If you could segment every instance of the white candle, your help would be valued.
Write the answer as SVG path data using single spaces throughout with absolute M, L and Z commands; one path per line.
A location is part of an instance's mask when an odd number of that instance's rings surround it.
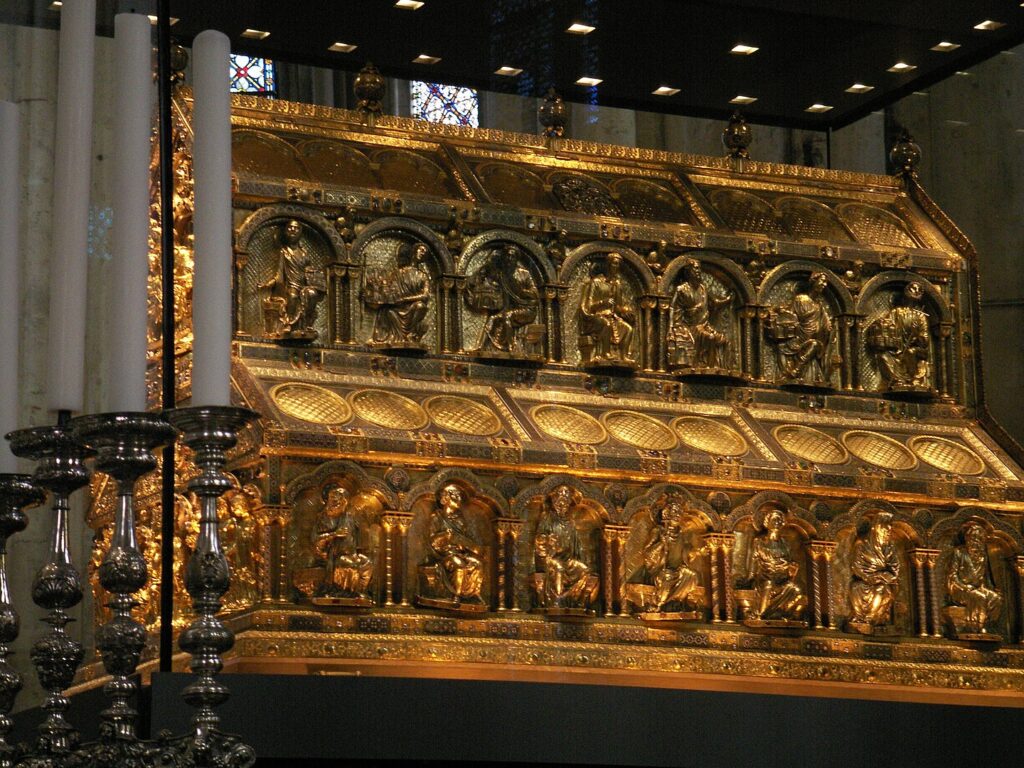
M 51 264 L 48 364 L 48 397 L 51 410 L 82 411 L 84 388 L 84 354 L 86 319 L 87 252 L 90 179 L 92 151 L 93 81 L 95 31 L 95 0 L 65 0 L 61 8 L 53 202 L 53 253 Z
M 116 77 L 112 278 L 114 283 L 113 326 L 114 349 L 110 402 L 113 411 L 142 411 L 146 408 L 148 235 L 149 219 L 149 165 L 153 91 L 151 59 L 150 22 L 144 14 L 123 13 L 115 16 Z
M 231 296 L 232 234 L 229 38 L 215 30 L 205 30 L 195 37 L 192 50 L 194 102 L 193 116 L 194 222 L 193 346 L 192 401 L 193 405 L 230 405 Z
M 20 198 L 21 192 L 19 159 L 20 143 L 20 127 L 18 105 L 0 100 L 0 473 L 13 473 L 17 471 L 17 461 L 3 435 L 20 426 L 18 405 L 19 367 L 19 273 L 20 250 L 19 239 Z

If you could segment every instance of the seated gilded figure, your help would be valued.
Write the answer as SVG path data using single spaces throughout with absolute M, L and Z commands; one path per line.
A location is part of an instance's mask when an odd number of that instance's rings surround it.
M 729 336 L 716 328 L 716 322 L 722 311 L 732 304 L 733 296 L 731 292 L 720 295 L 711 294 L 702 280 L 701 265 L 697 260 L 690 258 L 684 262 L 681 272 L 683 280 L 676 290 L 671 312 L 671 320 L 668 332 L 668 345 L 669 363 L 675 369 L 721 369 L 725 367 L 724 357 L 729 345 Z
M 924 292 L 922 284 L 917 281 L 910 281 L 904 287 L 902 305 L 892 307 L 868 325 L 866 332 L 867 347 L 873 353 L 885 388 L 895 392 L 928 392 L 930 384 L 931 364 L 931 334 L 928 315 L 921 307 Z
M 824 387 L 832 387 L 832 371 L 841 364 L 835 324 L 829 312 L 825 295 L 828 279 L 824 272 L 816 271 L 810 275 L 806 290 L 795 294 L 786 304 L 770 308 L 766 323 L 766 334 L 769 341 L 775 345 L 775 357 L 780 379 L 783 383 L 793 383 Z
M 625 589 L 626 602 L 644 619 L 698 619 L 707 601 L 699 573 L 691 567 L 692 553 L 688 543 L 685 522 L 686 510 L 678 498 L 670 497 L 661 501 L 642 549 L 642 565 L 631 575 Z
M 534 540 L 535 561 L 539 569 L 533 576 L 532 585 L 536 595 L 538 607 L 554 614 L 587 614 L 598 593 L 599 579 L 585 559 L 584 546 L 572 515 L 579 501 L 580 494 L 567 485 L 560 485 L 547 495 Z
M 370 340 L 371 345 L 392 348 L 424 349 L 423 339 L 430 327 L 429 317 L 432 281 L 424 263 L 428 252 L 427 245 L 414 241 L 405 241 L 397 248 L 394 268 L 383 270 L 367 270 L 362 291 L 362 302 L 376 313 Z
M 367 554 L 360 545 L 361 527 L 351 509 L 349 492 L 340 485 L 332 484 L 325 487 L 322 494 L 325 506 L 314 528 L 313 553 L 322 565 L 322 579 L 315 589 L 311 602 L 318 604 L 330 604 L 360 606 L 370 606 L 375 604 L 367 589 L 374 573 L 376 561 L 375 553 Z
M 487 609 L 482 598 L 484 570 L 482 546 L 473 533 L 464 515 L 464 495 L 462 489 L 454 483 L 448 483 L 439 490 L 434 508 L 429 518 L 427 538 L 427 555 L 420 567 L 420 593 L 416 600 L 421 606 L 479 613 Z
M 808 598 L 798 580 L 799 564 L 783 532 L 786 520 L 786 512 L 781 506 L 769 502 L 758 511 L 763 521 L 759 533 L 755 536 L 751 548 L 750 583 L 753 594 L 744 614 L 744 624 L 753 627 L 779 626 L 784 627 L 801 627 L 807 625 L 802 619 L 808 604 Z
M 991 631 L 989 625 L 1000 616 L 1005 599 L 995 586 L 988 553 L 987 534 L 985 526 L 972 519 L 961 531 L 962 541 L 952 551 L 946 573 L 947 601 L 945 616 L 954 637 L 962 639 L 984 639 L 999 640 L 999 634 Z
M 326 274 L 322 268 L 317 267 L 303 235 L 303 225 L 297 220 L 291 219 L 281 226 L 276 247 L 273 251 L 276 261 L 274 274 L 271 278 L 259 285 L 264 318 L 264 331 L 268 337 L 312 342 L 318 335 L 314 327 L 318 305 L 326 294 Z
M 634 344 L 636 316 L 635 297 L 631 296 L 626 282 L 621 273 L 622 256 L 617 253 L 609 253 L 603 266 L 597 263 L 592 266 L 590 275 L 583 286 L 578 316 L 578 342 L 583 364 L 598 367 L 602 366 L 635 368 L 637 359 Z
M 485 355 L 504 357 L 538 357 L 537 347 L 543 343 L 544 325 L 536 325 L 540 307 L 540 293 L 528 268 L 522 263 L 519 246 L 507 244 L 494 250 L 484 264 L 466 280 L 466 304 L 475 311 L 485 313 L 486 317 L 476 352 Z
M 847 625 L 849 630 L 865 634 L 872 634 L 879 628 L 892 624 L 893 618 L 893 608 L 899 587 L 901 566 L 897 549 L 892 539 L 892 514 L 881 510 L 873 519 L 864 534 L 858 537 L 852 548 L 850 593 L 851 613 Z

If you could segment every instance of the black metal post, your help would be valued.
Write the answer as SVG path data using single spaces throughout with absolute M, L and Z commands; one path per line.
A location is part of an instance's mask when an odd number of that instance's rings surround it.
M 176 402 L 174 295 L 173 158 L 172 113 L 172 85 L 170 23 L 170 0 L 158 0 L 158 24 L 159 164 L 160 168 L 162 328 L 161 358 L 162 362 L 161 405 L 163 409 L 175 408 Z M 175 448 L 173 441 L 164 447 L 162 454 L 161 480 L 162 488 L 159 669 L 163 672 L 170 672 L 173 652 L 173 605 Z

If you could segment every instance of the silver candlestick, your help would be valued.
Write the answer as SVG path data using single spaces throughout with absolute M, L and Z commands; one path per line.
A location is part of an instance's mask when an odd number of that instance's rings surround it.
M 14 748 L 6 742 L 6 738 L 13 724 L 9 716 L 17 695 L 23 686 L 21 676 L 6 660 L 10 652 L 9 645 L 18 637 L 20 621 L 10 597 L 6 565 L 6 547 L 8 538 L 26 528 L 27 520 L 23 510 L 41 504 L 45 499 L 45 493 L 33 484 L 30 476 L 14 474 L 0 474 L 0 768 L 10 768 L 14 763 Z
M 179 646 L 192 655 L 191 669 L 197 677 L 182 691 L 185 701 L 197 710 L 192 721 L 193 732 L 178 744 L 177 763 L 199 766 L 222 766 L 226 768 L 245 768 L 255 763 L 254 751 L 235 737 L 218 731 L 219 718 L 214 709 L 229 698 L 229 689 L 216 677 L 222 667 L 221 655 L 234 645 L 234 634 L 218 619 L 222 598 L 230 586 L 229 564 L 220 547 L 216 500 L 232 486 L 231 479 L 223 472 L 227 452 L 236 444 L 239 431 L 259 416 L 249 409 L 227 406 L 195 406 L 165 411 L 167 420 L 182 433 L 182 440 L 193 452 L 200 473 L 188 486 L 200 500 L 200 526 L 195 550 L 186 566 L 185 585 L 191 597 L 196 617 L 179 638 Z
M 96 450 L 95 469 L 111 476 L 117 483 L 118 495 L 109 547 L 99 567 L 99 583 L 111 596 L 107 605 L 113 611 L 113 617 L 98 630 L 96 645 L 102 656 L 104 667 L 111 678 L 103 688 L 112 705 L 101 713 L 101 738 L 96 751 L 106 755 L 110 750 L 100 745 L 115 743 L 122 748 L 111 755 L 113 765 L 127 765 L 129 756 L 141 755 L 142 751 L 133 745 L 138 741 L 135 726 L 137 714 L 130 701 L 137 687 L 133 679 L 146 641 L 146 628 L 130 614 L 139 603 L 134 596 L 148 581 L 147 564 L 137 544 L 134 509 L 134 488 L 139 478 L 154 469 L 157 463 L 153 450 L 175 438 L 175 430 L 159 415 L 141 412 L 88 415 L 74 419 L 68 424 L 78 441 Z
M 47 561 L 37 573 L 32 586 L 32 602 L 49 612 L 43 621 L 51 626 L 50 632 L 33 645 L 31 655 L 39 680 L 47 695 L 42 707 L 48 716 L 40 726 L 37 750 L 38 759 L 20 764 L 50 765 L 60 761 L 52 758 L 65 755 L 78 744 L 79 735 L 65 717 L 70 702 L 63 692 L 71 683 L 84 655 L 83 646 L 67 634 L 65 627 L 71 619 L 67 612 L 82 600 L 82 582 L 72 561 L 68 545 L 69 495 L 88 483 L 90 475 L 83 462 L 92 453 L 77 441 L 64 425 L 56 425 L 17 430 L 7 435 L 14 455 L 38 461 L 32 482 L 52 492 L 54 523 Z

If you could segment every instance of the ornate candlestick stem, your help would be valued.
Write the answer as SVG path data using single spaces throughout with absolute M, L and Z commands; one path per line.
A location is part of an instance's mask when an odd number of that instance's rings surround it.
M 9 645 L 19 636 L 19 617 L 11 601 L 6 568 L 6 546 L 8 538 L 26 527 L 27 521 L 23 509 L 41 504 L 45 499 L 45 493 L 33 485 L 28 475 L 0 474 L 0 768 L 10 768 L 13 764 L 13 747 L 6 742 L 6 737 L 12 726 L 9 715 L 17 695 L 22 687 L 21 675 L 5 660 L 10 653 Z
M 98 630 L 96 644 L 111 680 L 103 687 L 112 704 L 101 715 L 104 724 L 102 737 L 136 741 L 135 723 L 137 714 L 130 702 L 137 688 L 133 679 L 146 639 L 146 628 L 131 616 L 131 610 L 139 604 L 133 595 L 146 584 L 148 577 L 146 562 L 138 547 L 135 528 L 134 489 L 138 478 L 156 468 L 155 448 L 174 438 L 175 430 L 159 415 L 144 413 L 108 413 L 82 417 L 72 420 L 69 426 L 79 441 L 96 450 L 96 470 L 111 476 L 118 483 L 118 495 L 110 544 L 99 567 L 99 584 L 112 596 L 107 604 L 113 612 L 113 617 Z
M 50 632 L 34 644 L 30 654 L 40 682 L 47 693 L 42 708 L 48 715 L 39 728 L 39 751 L 45 754 L 64 754 L 77 745 L 78 733 L 64 717 L 70 703 L 64 694 L 84 656 L 83 646 L 68 636 L 64 626 L 73 619 L 66 613 L 82 600 L 81 579 L 72 561 L 68 545 L 68 515 L 70 494 L 88 483 L 90 475 L 83 462 L 90 452 L 75 439 L 66 427 L 58 425 L 17 430 L 8 435 L 14 455 L 38 461 L 33 477 L 35 484 L 52 492 L 54 519 L 53 531 L 47 560 L 38 572 L 32 586 L 32 602 L 49 612 L 43 621 L 51 626 Z
M 183 690 L 184 701 L 198 710 L 194 716 L 190 750 L 201 759 L 198 764 L 214 764 L 213 752 L 219 752 L 223 766 L 250 766 L 255 759 L 252 749 L 216 731 L 220 719 L 214 709 L 228 698 L 229 690 L 216 677 L 222 666 L 221 655 L 233 647 L 234 635 L 217 617 L 223 596 L 230 587 L 229 565 L 220 547 L 216 500 L 233 485 L 223 470 L 227 451 L 236 444 L 238 432 L 259 415 L 248 409 L 226 406 L 195 406 L 166 411 L 167 420 L 182 432 L 182 441 L 193 451 L 200 475 L 190 482 L 189 487 L 201 501 L 200 527 L 195 550 L 186 567 L 185 583 L 192 600 L 196 618 L 180 636 L 179 646 L 192 655 L 191 668 L 197 678 Z

